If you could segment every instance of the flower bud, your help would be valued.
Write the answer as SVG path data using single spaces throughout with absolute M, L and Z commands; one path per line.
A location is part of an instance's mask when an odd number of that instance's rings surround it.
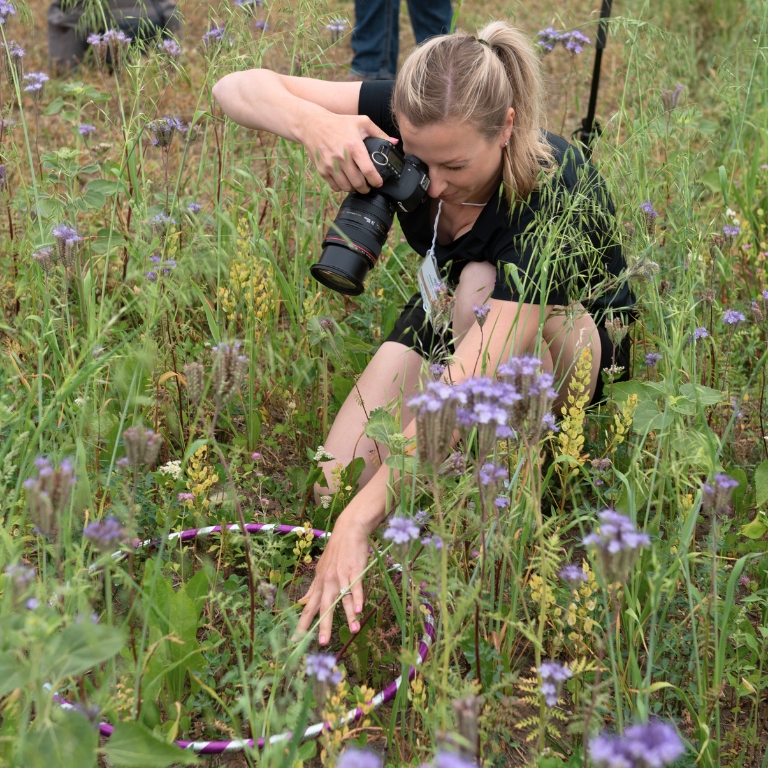
M 143 425 L 124 430 L 123 436 L 127 457 L 131 467 L 135 470 L 144 465 L 151 466 L 156 460 L 163 438 L 150 429 L 146 429 Z
M 203 365 L 198 362 L 192 362 L 187 364 L 183 368 L 183 372 L 186 379 L 187 390 L 190 401 L 196 406 L 200 403 L 204 390 L 204 378 L 205 374 Z
M 217 405 L 222 408 L 238 393 L 248 370 L 249 360 L 247 356 L 240 354 L 241 345 L 237 342 L 232 345 L 226 344 L 220 344 L 213 350 L 215 354 L 213 368 L 214 394 Z

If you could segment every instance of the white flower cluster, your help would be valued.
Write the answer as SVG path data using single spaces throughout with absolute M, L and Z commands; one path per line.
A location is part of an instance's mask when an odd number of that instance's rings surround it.
M 727 208 L 725 213 L 725 217 L 729 219 L 734 226 L 739 226 L 740 222 L 735 211 L 729 208 Z
M 319 445 L 314 456 L 314 461 L 317 462 L 331 460 L 335 458 L 325 450 L 324 445 Z
M 324 495 L 320 497 L 320 500 L 321 504 L 324 509 L 328 509 L 330 506 L 332 499 L 332 497 L 328 495 Z
M 167 463 L 159 468 L 159 471 L 164 475 L 168 475 L 172 476 L 175 480 L 179 479 L 181 472 L 181 460 L 172 460 Z

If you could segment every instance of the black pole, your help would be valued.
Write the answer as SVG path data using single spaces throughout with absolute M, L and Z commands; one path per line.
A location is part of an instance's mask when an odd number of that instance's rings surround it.
M 602 0 L 602 4 L 596 42 L 596 51 L 587 116 L 582 121 L 580 128 L 574 132 L 574 136 L 578 135 L 578 141 L 582 146 L 588 160 L 591 156 L 593 141 L 601 134 L 601 126 L 595 120 L 595 115 L 603 50 L 606 45 L 608 22 L 611 12 L 612 0 Z

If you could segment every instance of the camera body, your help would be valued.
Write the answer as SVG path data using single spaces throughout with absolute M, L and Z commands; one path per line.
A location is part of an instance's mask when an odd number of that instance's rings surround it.
M 383 180 L 382 186 L 365 194 L 353 192 L 343 201 L 338 214 L 323 241 L 323 251 L 319 260 L 309 268 L 313 276 L 323 285 L 346 295 L 360 295 L 364 290 L 364 280 L 368 272 L 375 265 L 392 224 L 396 207 L 405 212 L 413 211 L 425 198 L 430 182 L 425 164 L 414 156 L 403 154 L 395 145 L 384 139 L 368 137 L 364 141 L 372 161 Z

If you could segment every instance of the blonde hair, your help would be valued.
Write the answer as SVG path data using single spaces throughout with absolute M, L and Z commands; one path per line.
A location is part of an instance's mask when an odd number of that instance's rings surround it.
M 519 200 L 524 200 L 537 188 L 542 166 L 552 168 L 554 161 L 551 149 L 544 137 L 543 88 L 539 59 L 531 43 L 523 33 L 504 22 L 495 21 L 478 32 L 478 39 L 463 32 L 430 38 L 410 54 L 397 77 L 392 99 L 392 110 L 396 119 L 403 117 L 416 127 L 447 121 L 469 122 L 489 141 L 497 138 L 505 125 L 510 106 L 516 110 L 509 145 L 503 148 L 503 179 L 510 208 Z

